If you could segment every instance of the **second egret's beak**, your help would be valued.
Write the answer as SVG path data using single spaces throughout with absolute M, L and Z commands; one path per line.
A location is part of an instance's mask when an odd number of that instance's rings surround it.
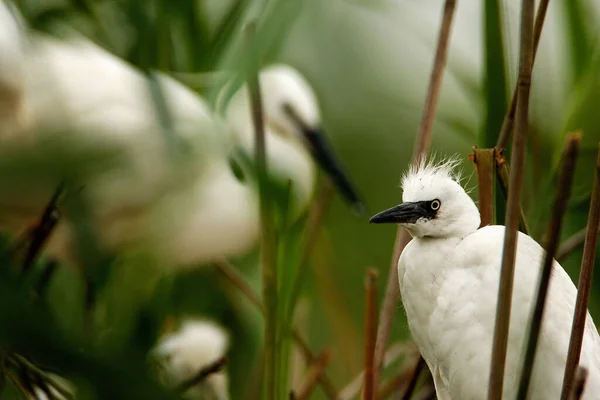
M 414 223 L 421 218 L 430 218 L 431 211 L 426 207 L 426 202 L 407 202 L 381 212 L 372 217 L 369 222 L 372 223 L 388 223 L 405 224 Z
M 362 214 L 364 207 L 362 202 L 344 170 L 339 162 L 335 157 L 331 146 L 327 140 L 326 136 L 319 130 L 305 128 L 303 131 L 306 142 L 314 158 L 318 164 L 330 177 L 342 196 L 353 208 L 357 214 Z

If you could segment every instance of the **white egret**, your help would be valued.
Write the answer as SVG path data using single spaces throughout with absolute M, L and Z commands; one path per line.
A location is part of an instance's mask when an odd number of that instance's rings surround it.
M 246 89 L 242 89 L 234 95 L 226 111 L 228 125 L 213 115 L 204 100 L 181 84 L 163 74 L 157 74 L 173 121 L 175 136 L 187 150 L 184 162 L 173 163 L 144 75 L 118 58 L 82 37 L 59 39 L 20 28 L 23 59 L 15 67 L 24 77 L 20 96 L 27 120 L 9 137 L 14 141 L 29 141 L 39 145 L 66 135 L 91 144 L 115 146 L 127 155 L 127 165 L 93 177 L 84 183 L 91 205 L 92 220 L 98 233 L 101 248 L 109 252 L 137 250 L 147 251 L 169 263 L 193 265 L 246 252 L 257 243 L 259 222 L 256 190 L 251 179 L 241 182 L 233 173 L 229 161 L 236 143 L 251 153 L 254 141 Z M 277 66 L 266 70 L 260 77 L 265 109 L 269 173 L 292 184 L 296 215 L 307 208 L 314 188 L 314 170 L 309 157 L 311 152 L 333 178 L 345 196 L 355 205 L 359 204 L 358 198 L 318 132 L 320 119 L 316 99 L 309 86 L 297 72 L 288 67 Z M 39 215 L 50 196 L 55 182 L 40 190 L 34 185 L 0 192 L 0 226 L 12 232 L 20 232 Z M 50 239 L 49 252 L 59 258 L 74 263 L 72 226 L 64 219 Z M 16 26 L 7 9 L 0 17 L 9 19 L 13 24 L 0 26 Z
M 229 339 L 227 333 L 219 326 L 211 321 L 203 320 L 187 320 L 179 330 L 166 336 L 160 340 L 154 351 L 161 370 L 161 376 L 169 386 L 176 387 L 192 378 L 203 369 L 210 366 L 225 356 L 229 345 Z M 192 399 L 229 400 L 228 376 L 226 370 L 224 369 L 210 375 L 200 383 L 189 388 L 185 393 L 186 398 Z
M 482 399 L 487 397 L 493 334 L 505 227 L 489 225 L 479 230 L 480 216 L 477 207 L 462 187 L 453 171 L 458 161 L 452 160 L 441 164 L 423 162 L 412 167 L 402 180 L 403 203 L 371 217 L 371 223 L 396 223 L 406 228 L 413 238 L 403 251 L 398 266 L 399 286 L 411 333 L 433 375 L 438 399 Z M 555 399 L 560 397 L 576 297 L 576 287 L 562 267 L 554 261 L 546 306 L 534 365 L 528 399 Z M 514 288 L 503 396 L 506 400 L 515 398 L 525 350 L 526 334 L 535 300 L 544 249 L 529 236 L 519 232 L 516 258 Z M 588 312 L 580 363 L 589 373 L 582 399 L 597 398 L 600 391 L 600 337 Z

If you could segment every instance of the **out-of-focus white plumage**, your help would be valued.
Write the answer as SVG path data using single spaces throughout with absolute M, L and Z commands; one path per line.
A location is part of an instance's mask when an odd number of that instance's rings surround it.
M 308 128 L 318 128 L 320 124 L 320 115 L 315 94 L 310 86 L 298 71 L 286 65 L 272 65 L 261 71 L 259 75 L 265 119 L 265 140 L 269 158 L 268 162 L 269 174 L 284 181 L 290 180 L 293 184 L 296 203 L 296 211 L 304 209 L 313 194 L 315 178 L 314 164 L 304 142 L 304 134 L 285 110 L 289 106 Z M 254 147 L 254 134 L 248 90 L 244 85 L 229 102 L 226 112 L 227 121 L 233 132 L 244 148 L 251 152 Z
M 440 165 L 422 163 L 411 168 L 402 181 L 404 204 L 437 200 L 441 203 L 434 218 L 422 217 L 412 222 L 398 222 L 409 230 L 413 238 L 402 253 L 398 266 L 399 286 L 411 333 L 433 375 L 438 399 L 481 399 L 487 396 L 490 365 L 502 252 L 505 230 L 504 226 L 488 226 L 478 229 L 480 217 L 476 206 L 452 174 L 455 161 Z M 554 261 L 548 296 L 528 399 L 554 399 L 560 396 L 576 296 L 576 288 L 568 275 L 558 263 Z M 526 342 L 526 333 L 529 326 L 544 254 L 543 248 L 529 236 L 519 232 L 505 382 L 503 399 L 515 399 Z M 600 391 L 600 338 L 590 315 L 588 313 L 580 364 L 588 369 L 589 373 L 583 399 L 595 399 Z
M 7 32 L 0 41 L 4 54 L 16 54 L 12 63 L 0 62 L 0 83 L 13 81 L 22 101 L 18 105 L 27 119 L 14 124 L 10 132 L 0 131 L 8 139 L 39 145 L 54 138 L 71 137 L 89 144 L 110 145 L 124 152 L 127 163 L 87 180 L 84 184 L 101 247 L 106 251 L 147 250 L 168 263 L 193 265 L 243 253 L 251 249 L 258 239 L 258 218 L 257 191 L 250 180 L 239 182 L 228 163 L 235 145 L 240 145 L 252 155 L 254 136 L 247 91 L 245 86 L 233 96 L 227 109 L 225 122 L 214 116 L 203 99 L 178 82 L 163 74 L 157 74 L 171 115 L 176 138 L 186 150 L 184 155 L 178 154 L 174 163 L 152 99 L 146 77 L 134 68 L 76 33 L 65 40 L 29 31 L 20 25 L 2 0 L 0 4 L 0 31 Z M 269 172 L 284 181 L 293 182 L 295 212 L 305 211 L 312 195 L 315 177 L 314 166 L 298 128 L 283 111 L 284 104 L 289 105 L 308 127 L 319 126 L 319 113 L 314 93 L 298 72 L 287 66 L 273 66 L 260 74 L 265 112 Z M 0 226 L 12 232 L 21 232 L 40 215 L 55 186 L 51 185 L 42 189 L 31 185 L 19 188 L 21 193 L 0 194 Z M 72 225 L 63 219 L 48 242 L 49 253 L 74 264 Z M 4 103 L 15 100 L 3 89 L 0 93 L 0 111 L 8 109 Z
M 169 385 L 176 386 L 190 379 L 201 370 L 216 362 L 226 354 L 229 344 L 228 336 L 222 328 L 213 322 L 205 320 L 187 320 L 179 330 L 161 339 L 154 351 L 164 373 L 163 377 Z M 204 382 L 186 390 L 186 397 L 190 399 L 223 400 L 229 399 L 228 379 L 226 369 L 210 375 Z

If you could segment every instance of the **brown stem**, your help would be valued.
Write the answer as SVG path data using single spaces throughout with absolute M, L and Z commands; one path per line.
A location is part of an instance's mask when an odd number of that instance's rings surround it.
M 473 150 L 472 161 L 476 164 L 478 183 L 478 203 L 481 220 L 480 227 L 482 227 L 494 224 L 494 179 L 495 153 L 495 149 L 480 149 L 475 146 L 474 145 Z
M 518 89 L 519 90 L 516 114 L 516 131 L 513 138 L 513 152 L 505 224 L 506 228 L 503 251 L 493 343 L 488 397 L 492 400 L 500 400 L 502 396 L 512 298 L 516 249 L 517 231 L 519 223 L 520 202 L 521 198 L 525 155 L 525 145 L 528 127 L 529 102 L 533 45 L 532 32 L 533 26 L 534 0 L 522 0 L 521 38 Z
M 584 244 L 586 237 L 587 228 L 583 228 L 575 233 L 564 241 L 560 246 L 557 252 L 556 256 L 556 260 L 560 262 L 576 249 L 580 246 Z
M 421 372 L 425 366 L 425 362 L 423 358 L 419 357 L 415 365 L 410 378 L 407 386 L 401 398 L 402 400 L 406 400 L 410 399 L 416 387 L 417 382 Z
M 407 357 L 414 353 L 415 353 L 420 357 L 413 343 L 412 342 L 404 343 L 397 343 L 393 345 L 386 351 L 384 359 L 384 367 L 388 366 L 394 362 L 402 356 Z M 363 369 L 359 374 L 340 390 L 338 400 L 348 400 L 356 397 L 363 385 L 365 371 Z
M 363 397 L 364 400 L 374 400 L 375 396 L 374 379 L 375 372 L 374 369 L 374 353 L 376 341 L 377 315 L 377 271 L 371 268 L 367 273 L 366 283 L 365 334 L 365 371 Z
M 581 137 L 580 133 L 576 132 L 568 136 L 563 155 L 563 163 L 560 174 L 547 236 L 546 252 L 543 261 L 536 302 L 532 318 L 527 347 L 517 398 L 521 400 L 526 400 L 528 392 L 541 327 L 555 254 L 559 244 L 563 216 L 566 211 L 571 192 L 575 168 Z
M 309 398 L 313 391 L 316 385 L 324 371 L 330 359 L 330 351 L 325 350 L 315 361 L 310 367 L 305 380 L 296 393 L 292 393 L 290 397 L 295 400 L 305 400 Z
M 290 297 L 289 309 L 287 311 L 287 315 L 292 318 L 293 308 L 296 303 L 301 292 L 302 286 L 307 269 L 308 262 L 318 238 L 320 230 L 322 226 L 323 220 L 329 208 L 333 194 L 333 185 L 330 179 L 323 179 L 319 190 L 317 199 L 313 204 L 309 212 L 308 218 L 305 231 L 302 248 L 302 256 L 297 275 L 294 280 L 292 291 Z
M 564 376 L 561 398 L 563 400 L 567 399 L 572 390 L 575 371 L 579 361 L 586 321 L 588 303 L 591 287 L 594 263 L 596 252 L 596 244 L 599 230 L 600 218 L 600 145 L 598 154 L 593 186 L 591 202 L 589 211 L 585 242 L 584 246 L 574 315 L 565 371 Z
M 377 400 L 383 400 L 395 393 L 399 393 L 400 389 L 405 386 L 408 387 L 413 376 L 414 376 L 415 366 L 415 362 L 418 363 L 422 360 L 421 356 L 417 352 L 417 357 L 415 361 L 409 360 L 403 364 L 399 373 L 395 376 L 391 378 L 386 382 L 381 385 L 377 393 Z
M 517 83 L 507 112 L 504 119 L 496 146 L 496 148 L 501 149 L 505 147 L 508 141 L 511 132 L 513 128 L 516 111 L 518 95 L 518 89 L 519 83 Z M 535 22 L 533 38 L 532 68 L 535 60 L 543 26 L 549 2 L 549 0 L 541 0 L 537 12 Z
M 245 295 L 247 299 L 257 307 L 264 316 L 264 307 L 258 295 L 252 288 L 243 278 L 236 269 L 226 261 L 222 260 L 214 264 L 219 271 L 235 286 Z M 305 341 L 293 327 L 291 333 L 293 339 L 305 358 L 307 364 L 312 364 L 316 362 L 317 357 L 313 354 L 308 345 Z M 324 391 L 329 399 L 333 400 L 337 399 L 337 390 L 330 379 L 324 371 L 319 377 L 319 381 Z
M 227 363 L 227 358 L 224 356 L 214 362 L 203 368 L 191 378 L 182 383 L 179 387 L 179 391 L 182 393 L 186 391 L 192 387 L 202 382 L 211 375 L 222 371 L 225 367 Z
M 39 253 L 42 249 L 50 236 L 59 219 L 59 214 L 57 209 L 57 205 L 64 188 L 64 184 L 60 184 L 54 193 L 44 211 L 38 223 L 31 232 L 31 240 L 26 252 L 22 267 L 23 274 L 27 273 L 35 261 Z
M 583 367 L 578 367 L 572 392 L 570 398 L 572 400 L 578 400 L 582 397 L 587 379 L 588 375 L 588 370 Z
M 413 153 L 413 162 L 418 162 L 427 152 L 430 146 L 434 119 L 439 97 L 446 60 L 449 40 L 455 8 L 456 0 L 446 0 L 445 3 L 435 56 L 422 118 Z M 380 315 L 375 353 L 375 387 L 377 387 L 382 367 L 386 347 L 388 342 L 399 297 L 399 291 L 397 271 L 397 266 L 400 255 L 406 244 L 410 241 L 410 237 L 404 229 L 398 227 L 386 288 L 384 300 Z
M 508 163 L 503 154 L 503 149 L 496 149 L 495 153 L 496 159 L 496 167 L 497 177 L 502 189 L 504 196 L 508 198 L 509 183 L 509 179 L 510 173 Z M 523 206 L 519 205 L 519 219 L 520 229 L 524 234 L 529 234 L 529 230 L 522 207 Z

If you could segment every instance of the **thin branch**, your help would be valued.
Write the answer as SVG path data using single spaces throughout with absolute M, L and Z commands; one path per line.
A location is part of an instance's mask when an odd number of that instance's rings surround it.
M 382 384 L 379 389 L 377 393 L 377 400 L 383 400 L 396 393 L 404 386 L 409 382 L 413 372 L 415 363 L 413 360 L 408 360 L 403 363 L 399 373 Z M 417 359 L 421 359 L 420 354 L 416 353 Z
M 508 162 L 504 156 L 502 149 L 496 148 L 495 154 L 496 160 L 496 169 L 497 177 L 504 195 L 507 199 L 508 195 L 510 174 Z M 519 205 L 519 223 L 520 229 L 524 234 L 529 234 L 529 230 L 527 222 L 521 205 Z
M 277 247 L 271 203 L 269 193 L 269 184 L 267 164 L 264 119 L 260 86 L 258 75 L 258 60 L 253 59 L 252 66 L 248 74 L 248 85 L 253 123 L 255 134 L 255 159 L 259 183 L 260 213 L 261 229 L 260 240 L 262 275 L 263 295 L 265 307 L 265 337 L 264 341 L 265 363 L 265 386 L 268 400 L 275 400 L 276 394 L 277 350 L 277 315 L 278 301 L 277 284 L 278 280 L 277 273 Z M 250 44 L 254 42 L 256 27 L 255 23 L 251 23 L 246 28 L 246 33 Z M 253 46 L 249 46 L 249 55 Z
M 584 391 L 586 382 L 588 377 L 588 370 L 583 367 L 578 367 L 572 392 L 569 400 L 577 400 L 581 399 Z
M 579 279 L 575 312 L 573 317 L 572 328 L 561 396 L 562 400 L 567 399 L 572 390 L 573 382 L 575 371 L 579 361 L 587 315 L 588 300 L 590 294 L 594 263 L 596 252 L 596 244 L 599 231 L 600 217 L 600 146 L 599 148 L 593 186 L 591 202 L 588 217 L 588 221 Z
M 333 194 L 333 184 L 329 178 L 322 179 L 317 198 L 311 207 L 306 225 L 302 247 L 302 257 L 298 267 L 299 269 L 294 281 L 290 297 L 289 308 L 286 313 L 291 319 L 293 311 L 293 308 L 299 298 L 307 269 L 307 265 L 312 254 L 314 247 L 317 242 L 324 218 L 329 208 Z
M 417 383 L 419 377 L 425 365 L 425 360 L 420 356 L 414 367 L 410 378 L 407 386 L 401 398 L 402 400 L 406 400 L 410 399 L 413 393 Z
M 406 357 L 413 353 L 420 357 L 420 356 L 416 348 L 412 342 L 403 342 L 392 345 L 385 353 L 383 368 L 387 367 L 398 359 L 403 356 Z M 354 398 L 360 391 L 363 384 L 365 371 L 363 369 L 359 374 L 340 390 L 338 400 L 348 400 Z
M 264 307 L 258 295 L 253 289 L 243 278 L 235 268 L 226 261 L 222 260 L 214 264 L 219 271 L 235 286 L 245 295 L 247 299 L 257 307 L 264 316 Z M 305 359 L 307 364 L 312 364 L 316 361 L 317 357 L 313 354 L 308 345 L 293 327 L 291 333 L 292 338 L 302 353 Z M 337 390 L 330 379 L 324 371 L 319 377 L 319 381 L 324 391 L 330 400 L 337 400 Z
M 495 149 L 480 149 L 473 145 L 473 154 L 470 160 L 476 164 L 478 184 L 478 202 L 481 219 L 480 227 L 482 227 L 494 224 L 494 183 Z
M 363 400 L 374 400 L 375 396 L 374 379 L 375 374 L 374 367 L 374 353 L 376 341 L 377 315 L 377 271 L 371 268 L 367 273 L 366 283 L 365 334 L 365 358 L 364 362 L 365 368 L 365 372 L 363 396 Z
M 235 286 L 244 294 L 246 298 L 258 308 L 264 316 L 265 311 L 264 307 L 258 295 L 254 290 L 244 279 L 234 266 L 230 264 L 225 260 L 221 260 L 214 263 L 214 265 L 217 269 L 220 272 Z
M 187 380 L 180 385 L 178 390 L 182 393 L 186 391 L 192 387 L 202 382 L 206 379 L 211 375 L 221 372 L 227 365 L 227 358 L 224 356 L 214 362 L 203 368 L 191 378 Z
M 33 229 L 30 236 L 31 240 L 26 252 L 22 267 L 23 274 L 26 274 L 30 269 L 42 248 L 51 234 L 59 219 L 59 214 L 57 208 L 58 201 L 64 189 L 64 185 L 60 184 L 54 193 L 46 207 L 37 225 Z
M 314 355 L 302 337 L 298 333 L 295 329 L 292 329 L 292 337 L 298 347 L 302 352 L 307 364 L 313 364 L 317 362 L 317 356 Z M 330 400 L 334 400 L 338 398 L 337 390 L 331 380 L 328 376 L 325 370 L 318 376 L 318 381 L 322 388 L 324 392 Z
M 419 392 L 415 394 L 415 400 L 437 400 L 435 388 L 433 384 L 431 384 L 431 386 L 423 388 Z
M 413 153 L 413 161 L 418 161 L 427 153 L 431 143 L 432 129 L 439 97 L 447 55 L 449 41 L 456 3 L 456 0 L 446 0 L 445 3 L 435 56 L 422 118 Z M 386 347 L 388 342 L 399 297 L 399 292 L 397 272 L 397 266 L 400 255 L 406 245 L 410 240 L 409 234 L 402 228 L 398 226 L 390 269 L 388 275 L 385 295 L 383 305 L 381 309 L 377 337 L 377 342 L 375 352 L 375 387 L 377 387 L 382 366 Z
M 563 154 L 563 163 L 560 174 L 547 236 L 546 252 L 544 258 L 539 283 L 537 298 L 531 323 L 525 359 L 518 391 L 518 399 L 526 400 L 535 359 L 535 357 L 542 321 L 552 269 L 554 262 L 554 256 L 559 244 L 562 222 L 570 197 L 581 136 L 579 131 L 568 136 Z
M 312 393 L 320 377 L 323 373 L 330 359 L 330 351 L 325 350 L 310 367 L 306 378 L 304 382 L 298 390 L 296 394 L 291 392 L 290 398 L 294 400 L 307 400 Z
M 557 252 L 556 256 L 556 260 L 560 262 L 576 249 L 584 244 L 586 237 L 587 228 L 583 228 L 575 233 L 564 241 L 560 246 Z
M 534 0 L 522 0 L 521 39 L 518 87 L 519 92 L 516 116 L 516 131 L 513 138 L 513 152 L 510 179 L 510 189 L 508 193 L 505 233 L 494 334 L 488 395 L 490 400 L 500 400 L 502 396 L 512 298 L 517 237 L 525 155 L 525 145 L 528 127 L 529 102 L 533 44 L 532 34 L 533 26 Z
M 505 147 L 508 141 L 511 132 L 513 128 L 517 104 L 519 83 L 517 83 L 507 112 L 504 119 L 503 123 L 496 146 L 496 148 L 501 149 Z M 546 14 L 548 8 L 549 0 L 541 0 L 538 6 L 535 22 L 533 37 L 533 51 L 531 64 L 533 68 L 535 60 L 543 26 Z

